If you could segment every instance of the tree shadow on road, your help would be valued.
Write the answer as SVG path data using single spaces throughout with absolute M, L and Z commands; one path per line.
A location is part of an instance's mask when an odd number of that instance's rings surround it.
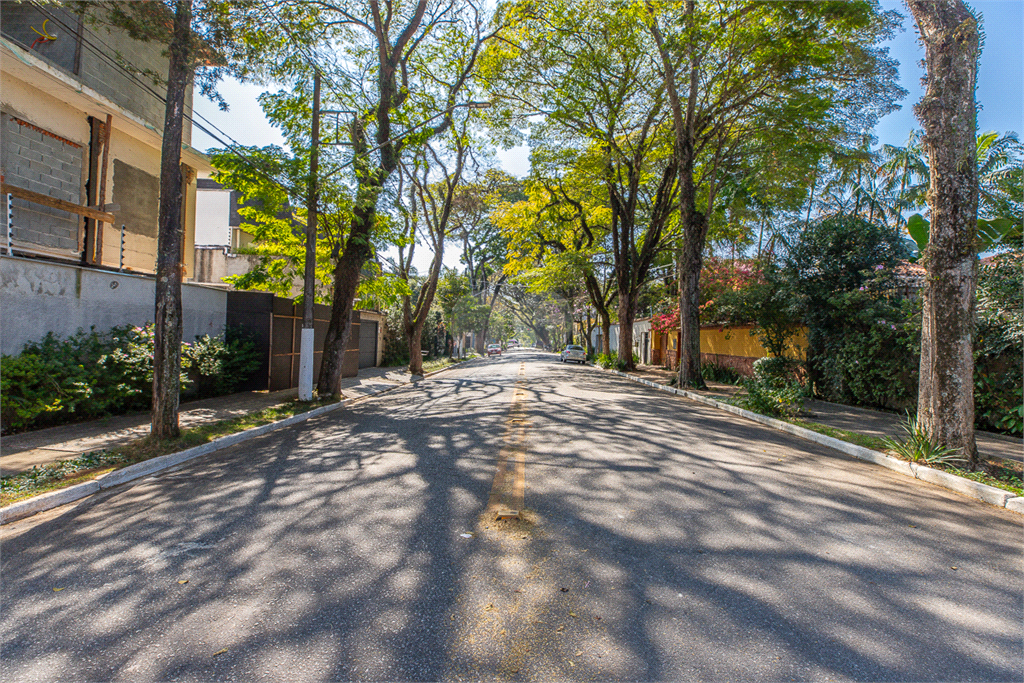
M 833 678 L 860 680 L 1003 680 L 1021 678 L 1020 525 L 972 502 L 723 413 L 583 368 L 564 368 L 542 365 L 527 381 L 527 502 L 541 521 L 527 534 L 478 524 L 503 442 L 514 378 L 478 369 L 437 378 L 226 450 L 159 477 L 103 494 L 3 545 L 2 659 L 10 679 L 252 680 L 627 679 L 631 680 Z

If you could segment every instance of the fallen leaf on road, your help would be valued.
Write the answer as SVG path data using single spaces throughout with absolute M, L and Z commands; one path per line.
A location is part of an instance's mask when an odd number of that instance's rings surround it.
M 570 667 L 574 667 L 575 665 L 572 660 L 567 660 Z
M 62 591 L 67 587 L 57 587 L 52 589 L 54 593 L 55 592 L 59 592 Z
M 570 612 L 569 615 L 574 618 L 578 618 L 576 614 L 574 612 Z
M 957 570 L 959 568 L 955 566 L 951 566 L 952 571 L 953 570 Z
M 228 650 L 229 649 L 225 648 L 215 653 L 211 656 L 215 657 L 228 652 Z
M 583 652 L 581 650 L 577 650 L 575 654 L 576 657 L 582 656 Z
M 565 626 L 563 625 L 561 625 L 556 628 L 556 632 L 560 632 L 564 630 Z
M 183 585 L 189 583 L 189 580 L 179 580 L 178 583 Z
M 564 592 L 568 592 L 569 590 L 569 588 L 565 587 L 563 587 L 559 589 L 561 590 L 559 591 Z
M 493 603 L 488 603 L 485 608 L 485 611 L 492 611 L 496 609 Z

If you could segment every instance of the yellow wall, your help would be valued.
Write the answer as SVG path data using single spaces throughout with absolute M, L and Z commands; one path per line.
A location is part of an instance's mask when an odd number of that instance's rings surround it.
M 767 352 L 756 336 L 751 335 L 752 326 L 740 326 L 729 328 L 701 328 L 701 353 L 757 358 L 768 356 Z M 791 339 L 787 351 L 787 356 L 804 359 L 807 345 L 807 328 L 801 328 L 797 334 Z

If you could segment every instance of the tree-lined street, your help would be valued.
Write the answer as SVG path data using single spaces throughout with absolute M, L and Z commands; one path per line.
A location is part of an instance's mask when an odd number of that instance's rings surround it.
M 57 515 L 3 528 L 2 670 L 4 680 L 564 680 L 622 679 L 1018 680 L 1023 676 L 1019 517 L 698 404 L 663 394 L 591 368 L 561 365 L 553 355 L 525 351 L 484 359 L 87 500 Z M 525 522 L 497 522 L 483 515 L 502 449 L 525 453 Z

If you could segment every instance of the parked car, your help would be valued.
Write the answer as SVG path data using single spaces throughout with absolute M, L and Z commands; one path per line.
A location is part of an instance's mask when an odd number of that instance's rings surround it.
M 513 348 L 517 348 L 521 345 L 520 344 L 518 340 L 514 338 L 511 339 L 507 341 L 507 348 L 511 349 Z
M 502 347 L 498 344 L 492 344 L 487 346 L 486 351 L 487 356 L 498 355 L 502 355 Z
M 586 351 L 582 346 L 576 345 L 567 345 L 560 355 L 561 362 L 574 361 L 582 364 L 586 364 Z

